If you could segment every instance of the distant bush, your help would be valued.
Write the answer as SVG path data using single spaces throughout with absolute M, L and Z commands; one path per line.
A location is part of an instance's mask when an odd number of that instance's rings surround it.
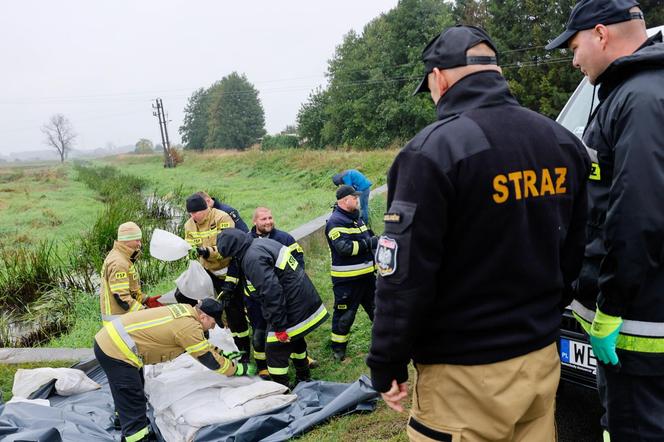
M 268 135 L 264 136 L 261 145 L 261 150 L 270 150 L 292 148 L 297 148 L 299 145 L 299 137 L 294 134 L 279 134 L 277 135 Z
M 182 149 L 180 148 L 174 147 L 170 147 L 169 149 L 169 153 L 175 164 L 175 165 L 180 164 L 184 162 L 184 154 Z

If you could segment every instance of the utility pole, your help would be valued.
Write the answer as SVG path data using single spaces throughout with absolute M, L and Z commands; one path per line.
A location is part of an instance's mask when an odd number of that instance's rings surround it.
M 164 168 L 171 168 L 175 167 L 175 163 L 170 153 L 170 146 L 167 129 L 167 121 L 164 112 L 162 99 L 158 98 L 154 101 L 157 103 L 151 107 L 153 107 L 153 116 L 157 116 L 159 120 L 159 124 L 162 141 L 162 143 L 164 150 Z

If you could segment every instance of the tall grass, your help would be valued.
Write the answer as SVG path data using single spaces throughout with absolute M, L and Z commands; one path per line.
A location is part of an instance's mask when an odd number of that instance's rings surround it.
M 104 209 L 90 229 L 82 234 L 74 247 L 59 247 L 55 241 L 47 240 L 35 245 L 0 245 L 0 324 L 2 328 L 0 335 L 0 345 L 32 345 L 47 341 L 70 329 L 81 312 L 76 310 L 77 302 L 86 301 L 84 293 L 96 294 L 99 286 L 99 270 L 117 235 L 117 228 L 121 223 L 131 220 L 140 225 L 144 233 L 144 244 L 143 257 L 136 264 L 143 283 L 149 286 L 184 268 L 184 263 L 165 263 L 149 257 L 149 243 L 152 231 L 157 228 L 173 231 L 179 230 L 183 222 L 173 224 L 171 218 L 173 214 L 168 202 L 155 194 L 150 197 L 152 204 L 145 204 L 142 193 L 148 183 L 141 178 L 123 174 L 113 167 L 94 167 L 81 163 L 74 166 L 76 179 L 99 193 L 105 204 Z M 19 327 L 19 323 L 30 324 L 30 327 Z M 98 321 L 98 312 L 94 319 Z

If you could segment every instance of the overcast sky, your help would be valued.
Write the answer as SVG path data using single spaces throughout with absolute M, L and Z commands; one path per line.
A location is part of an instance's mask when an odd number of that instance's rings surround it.
M 170 120 L 168 128 L 172 143 L 180 141 L 177 129 L 181 125 L 185 103 L 195 89 L 206 87 L 233 71 L 245 73 L 258 90 L 265 112 L 267 133 L 276 133 L 294 122 L 300 106 L 316 86 L 325 84 L 327 62 L 344 35 L 352 29 L 360 32 L 369 21 L 396 6 L 398 0 L 282 0 L 224 1 L 116 0 L 112 1 L 68 0 L 53 1 L 15 0 L 4 3 L 0 17 L 0 155 L 15 152 L 46 149 L 40 128 L 52 114 L 61 113 L 70 119 L 78 136 L 75 148 L 88 150 L 112 143 L 118 146 L 135 143 L 140 138 L 149 138 L 155 143 L 160 142 L 158 119 L 151 114 L 154 98 L 161 97 Z

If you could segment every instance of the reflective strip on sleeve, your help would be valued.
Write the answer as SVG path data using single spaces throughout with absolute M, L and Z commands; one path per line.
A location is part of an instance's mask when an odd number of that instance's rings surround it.
M 266 353 L 264 352 L 258 352 L 254 350 L 254 358 L 257 360 L 266 360 Z
M 337 343 L 344 343 L 348 342 L 349 338 L 349 335 L 341 335 L 333 333 L 331 333 L 331 341 Z
M 290 252 L 288 248 L 284 246 L 283 245 L 280 249 L 278 256 L 275 262 L 275 267 L 284 270 L 290 256 Z
M 286 329 L 286 331 L 290 337 L 294 337 L 305 332 L 310 329 L 316 326 L 320 323 L 326 318 L 328 313 L 324 305 L 323 304 L 308 318 L 292 327 Z M 278 342 L 274 331 L 269 331 L 267 337 L 266 342 Z
M 357 241 L 352 241 L 353 248 L 352 249 L 351 256 L 356 256 L 359 252 L 359 242 Z
M 236 338 L 248 337 L 249 335 L 249 329 L 246 330 L 241 332 L 232 332 L 232 337 Z
M 301 360 L 306 358 L 307 357 L 307 353 L 306 351 L 302 353 L 291 353 L 290 356 L 291 359 Z
M 106 324 L 105 327 L 112 341 L 127 359 L 134 364 L 137 368 L 141 368 L 143 364 L 134 341 L 125 330 L 119 318 Z
M 227 275 L 225 279 L 226 282 L 231 282 L 229 283 L 237 284 L 239 281 L 239 279 L 235 277 Z
M 368 229 L 366 225 L 361 226 L 349 228 L 345 227 L 334 227 L 328 232 L 328 236 L 333 240 L 339 237 L 340 234 L 360 234 L 367 231 Z
M 295 251 L 300 253 L 304 253 L 303 248 L 296 242 L 288 246 L 288 247 L 291 252 Z
M 190 354 L 195 353 L 202 351 L 207 350 L 211 348 L 211 345 L 207 339 L 196 344 L 186 347 L 185 351 Z
M 128 312 L 134 312 L 139 310 L 143 308 L 142 304 L 137 300 L 135 298 L 135 300 L 134 304 L 133 302 Z
M 616 348 L 629 351 L 648 353 L 664 353 L 664 323 L 632 320 L 624 320 L 616 341 Z M 595 316 L 595 312 L 585 307 L 578 301 L 574 300 L 570 306 L 578 320 L 583 321 L 582 325 L 584 329 L 589 330 Z
M 225 373 L 230 367 L 232 363 L 231 362 L 231 361 L 226 358 L 222 358 L 224 359 L 224 363 L 219 369 L 215 370 L 217 373 L 225 375 Z
M 345 266 L 335 265 L 331 266 L 331 276 L 343 278 L 344 277 L 352 277 L 371 273 L 375 270 L 375 266 L 373 261 L 352 265 L 343 265 Z
M 170 315 L 158 318 L 147 321 L 139 322 L 130 324 L 125 326 L 124 328 L 128 333 L 133 332 L 139 330 L 150 328 L 165 324 L 174 320 L 173 316 Z
M 128 289 L 129 289 L 129 282 L 122 282 L 124 283 L 119 283 L 110 285 L 110 290 L 113 291 Z

